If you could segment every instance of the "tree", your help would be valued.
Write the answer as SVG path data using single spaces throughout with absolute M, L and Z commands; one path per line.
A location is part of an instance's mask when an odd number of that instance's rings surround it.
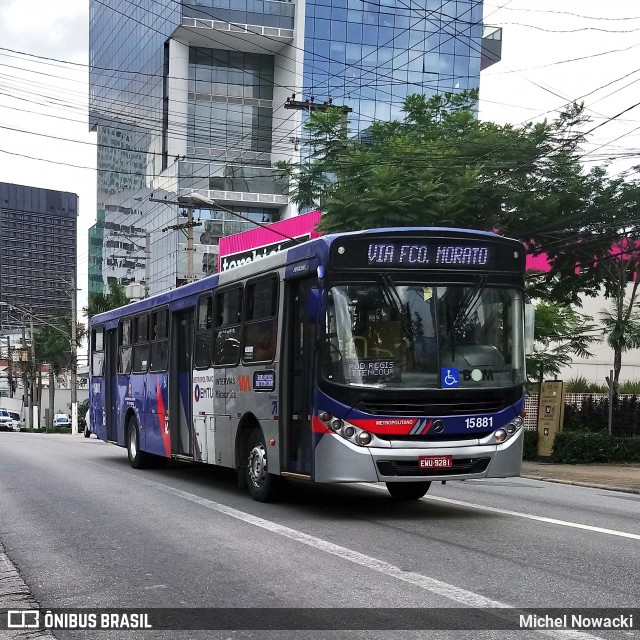
M 542 382 L 548 376 L 557 376 L 562 368 L 571 364 L 573 354 L 586 359 L 592 356 L 588 349 L 590 345 L 602 341 L 602 330 L 595 325 L 589 322 L 587 318 L 577 312 L 569 305 L 540 301 L 535 308 L 534 349 L 533 353 L 527 356 L 527 376 L 530 381 Z
M 76 366 L 76 362 L 71 362 L 71 318 L 66 316 L 58 316 L 49 324 L 43 325 L 36 334 L 35 341 L 36 360 L 40 363 L 47 363 L 49 367 L 49 416 L 52 421 L 55 411 L 55 382 L 62 372 Z M 82 324 L 78 324 L 76 330 L 77 340 L 77 346 L 80 346 L 86 330 Z
M 109 284 L 109 289 L 108 293 L 93 293 L 89 294 L 88 305 L 83 308 L 83 314 L 90 318 L 98 314 L 127 305 L 130 301 L 126 296 L 124 288 L 121 284 L 113 282 Z
M 337 108 L 311 114 L 306 126 L 311 152 L 310 161 L 297 164 L 281 162 L 278 166 L 289 180 L 291 195 L 300 207 L 320 206 L 324 213 L 320 228 L 329 231 L 343 231 L 390 226 L 448 226 L 514 232 L 553 221 L 573 210 L 574 183 L 580 183 L 582 170 L 574 154 L 583 137 L 575 128 L 584 121 L 581 106 L 571 104 L 555 121 L 517 126 L 481 122 L 476 117 L 477 91 L 430 97 L 411 95 L 404 102 L 404 121 L 374 122 L 360 138 L 349 138 L 342 112 Z
M 571 216 L 566 216 L 555 223 L 538 227 L 530 233 L 529 244 L 533 252 L 546 254 L 551 268 L 549 272 L 538 276 L 538 290 L 543 290 L 548 299 L 569 301 L 580 305 L 580 296 L 595 296 L 601 294 L 610 301 L 610 308 L 601 312 L 600 317 L 606 333 L 607 341 L 614 353 L 614 388 L 617 388 L 622 364 L 622 354 L 629 349 L 640 347 L 640 182 L 608 177 L 602 167 L 591 171 L 584 179 L 582 203 Z
M 587 122 L 582 105 L 568 105 L 555 120 L 512 126 L 479 121 L 475 115 L 476 91 L 430 97 L 415 94 L 405 99 L 403 121 L 376 122 L 359 138 L 349 138 L 342 112 L 338 108 L 311 114 L 305 128 L 309 134 L 310 160 L 297 164 L 279 162 L 280 171 L 289 179 L 291 194 L 300 207 L 320 206 L 325 214 L 319 226 L 326 231 L 345 231 L 388 226 L 448 226 L 497 231 L 524 241 L 530 253 L 547 255 L 551 270 L 532 279 L 533 297 L 580 306 L 582 295 L 596 296 L 601 292 L 611 301 L 613 310 L 602 315 L 614 356 L 614 380 L 618 381 L 623 351 L 637 345 L 637 286 L 640 276 L 640 181 L 609 177 L 601 166 L 586 170 L 581 162 L 582 145 L 596 126 L 584 131 Z

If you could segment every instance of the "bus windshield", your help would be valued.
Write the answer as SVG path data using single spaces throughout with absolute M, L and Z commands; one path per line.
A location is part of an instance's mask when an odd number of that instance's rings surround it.
M 397 284 L 388 276 L 382 276 L 378 283 L 344 284 L 332 286 L 328 293 L 323 362 L 323 376 L 328 382 L 351 386 L 397 389 L 414 388 L 471 388 L 504 387 L 524 384 L 525 368 L 523 354 L 523 305 L 521 292 L 516 289 L 488 285 L 485 277 L 478 278 L 474 284 L 449 284 L 442 286 L 426 283 Z

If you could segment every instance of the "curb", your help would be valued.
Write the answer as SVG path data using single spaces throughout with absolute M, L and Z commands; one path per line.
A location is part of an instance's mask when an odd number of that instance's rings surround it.
M 534 480 L 585 487 L 626 493 L 640 495 L 640 489 L 593 483 L 588 482 L 565 480 L 549 477 L 526 475 L 521 475 L 521 477 Z

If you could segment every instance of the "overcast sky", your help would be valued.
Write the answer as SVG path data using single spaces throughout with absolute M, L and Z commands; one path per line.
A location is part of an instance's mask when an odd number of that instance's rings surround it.
M 585 148 L 590 164 L 608 162 L 612 173 L 627 171 L 639 158 L 630 159 L 624 155 L 638 150 L 640 138 L 640 106 L 614 119 L 615 115 L 640 101 L 640 8 L 627 0 L 534 0 L 490 0 L 485 3 L 485 24 L 503 26 L 502 61 L 481 73 L 481 119 L 515 123 L 552 116 L 566 103 L 577 98 L 585 101 L 594 124 L 603 123 Z M 88 0 L 29 0 L 0 0 L 0 65 L 0 181 L 74 192 L 81 197 L 78 240 L 80 303 L 86 301 L 87 229 L 95 222 L 95 136 L 87 131 Z M 5 49 L 78 63 L 74 66 L 26 58 Z M 67 138 L 75 142 L 47 138 L 40 134 Z M 48 163 L 19 156 L 47 159 Z

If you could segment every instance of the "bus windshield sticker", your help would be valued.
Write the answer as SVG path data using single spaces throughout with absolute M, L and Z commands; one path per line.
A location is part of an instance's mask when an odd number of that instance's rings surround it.
M 361 359 L 348 361 L 347 373 L 349 382 L 354 383 L 382 382 L 383 381 L 387 382 L 396 379 L 395 365 L 394 360 L 386 358 L 384 359 Z
M 253 374 L 253 387 L 254 391 L 273 391 L 275 388 L 275 372 L 271 370 L 267 371 L 255 371 Z
M 441 368 L 441 384 L 443 388 L 454 388 L 460 386 L 460 380 L 459 369 L 451 367 L 453 368 Z

